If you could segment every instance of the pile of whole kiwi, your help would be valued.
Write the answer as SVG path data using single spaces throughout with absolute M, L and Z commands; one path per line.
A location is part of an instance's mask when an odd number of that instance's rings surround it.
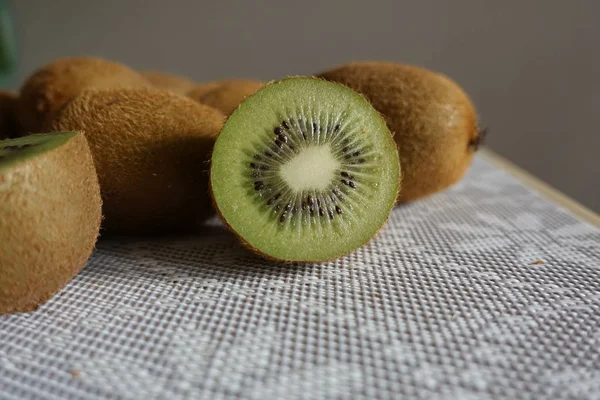
M 463 90 L 449 78 L 419 67 L 387 62 L 352 62 L 310 77 L 291 77 L 268 83 L 243 78 L 201 83 L 170 74 L 135 70 L 118 63 L 88 56 L 59 59 L 37 70 L 24 82 L 18 93 L 0 91 L 0 313 L 33 310 L 56 293 L 83 267 L 94 249 L 98 235 L 155 235 L 193 233 L 216 212 L 243 244 L 262 256 L 280 261 L 321 262 L 349 254 L 369 241 L 382 228 L 396 203 L 413 201 L 445 189 L 462 178 L 482 137 L 473 105 Z

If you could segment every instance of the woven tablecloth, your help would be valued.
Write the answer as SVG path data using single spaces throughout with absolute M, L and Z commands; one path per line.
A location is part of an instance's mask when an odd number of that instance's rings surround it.
M 102 241 L 85 269 L 57 296 L 35 312 L 0 317 L 0 399 L 122 398 L 129 399 L 231 398 L 236 399 L 488 399 L 600 399 L 600 232 L 532 192 L 506 173 L 478 157 L 463 182 L 431 198 L 396 208 L 386 227 L 375 240 L 348 257 L 326 264 L 275 264 L 248 253 L 216 219 L 200 237 L 153 240 Z

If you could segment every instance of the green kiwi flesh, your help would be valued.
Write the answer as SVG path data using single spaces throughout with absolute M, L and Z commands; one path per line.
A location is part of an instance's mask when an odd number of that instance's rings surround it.
M 319 262 L 338 258 L 354 251 L 374 237 L 389 217 L 399 190 L 400 167 L 396 145 L 382 117 L 360 94 L 342 85 L 314 78 L 294 77 L 271 83 L 247 99 L 229 118 L 217 139 L 212 156 L 210 178 L 212 194 L 219 215 L 249 249 L 269 258 L 286 261 Z

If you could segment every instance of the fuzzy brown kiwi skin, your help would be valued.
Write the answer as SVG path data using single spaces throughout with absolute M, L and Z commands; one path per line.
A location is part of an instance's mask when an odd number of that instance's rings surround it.
M 366 61 L 345 64 L 320 74 L 325 79 L 341 83 L 363 94 L 379 112 L 383 114 L 399 148 L 400 160 L 404 176 L 403 187 L 398 198 L 398 202 L 407 202 L 425 197 L 445 189 L 461 179 L 471 163 L 473 154 L 477 149 L 482 139 L 475 109 L 470 99 L 460 86 L 446 76 L 415 66 L 386 62 L 373 62 Z
M 24 132 L 39 132 L 51 116 L 55 112 L 83 90 L 93 88 L 101 89 L 110 88 L 139 87 L 147 87 L 152 85 L 141 74 L 122 64 L 99 58 L 89 57 L 70 57 L 56 60 L 42 67 L 29 76 L 20 89 L 20 98 L 17 109 L 18 119 L 23 128 Z
M 82 134 L 78 134 L 63 146 L 0 171 L 0 182 L 12 182 L 10 191 L 0 191 L 0 203 L 3 207 L 0 211 L 0 314 L 35 310 L 67 284 L 85 265 L 95 246 L 101 222 L 101 201 L 98 181 L 89 148 Z
M 217 81 L 199 86 L 187 92 L 187 96 L 199 102 L 216 108 L 220 110 L 227 116 L 231 115 L 247 97 L 251 96 L 263 87 L 264 83 L 260 81 L 247 79 L 232 79 Z
M 21 130 L 18 123 L 16 115 L 16 108 L 18 100 L 18 93 L 14 92 L 15 91 L 0 90 L 0 140 L 4 139 L 15 138 L 19 136 Z
M 213 81 L 211 82 L 206 82 L 198 84 L 188 90 L 185 95 L 195 100 L 200 102 L 199 99 L 207 93 L 217 88 L 223 81 Z
M 176 234 L 194 231 L 209 217 L 213 215 L 208 184 L 207 161 L 212 148 L 225 119 L 224 115 L 216 109 L 197 103 L 186 97 L 153 88 L 85 90 L 60 111 L 53 122 L 49 125 L 48 130 L 83 130 L 89 143 L 98 173 L 104 204 L 104 215 L 103 232 L 107 235 L 153 235 Z
M 242 246 L 259 256 L 268 260 L 289 265 L 294 264 L 315 264 L 326 263 L 335 261 L 353 253 L 343 253 L 331 258 L 299 261 L 291 260 L 279 259 L 264 253 L 252 245 L 236 232 L 235 230 L 228 222 L 221 212 L 214 196 L 213 187 L 212 176 L 210 176 L 209 185 L 213 208 L 216 212 L 219 218 L 236 237 Z M 366 246 L 372 242 L 386 225 L 391 215 L 391 211 L 384 222 L 371 238 L 360 247 Z M 265 83 L 263 87 L 266 87 L 272 84 L 295 78 L 303 77 L 305 76 L 290 76 L 279 81 L 270 81 Z M 400 167 L 398 181 L 399 181 L 397 197 L 401 191 L 402 181 L 402 171 Z M 308 78 L 325 81 L 324 77 L 310 76 Z M 384 124 L 385 122 L 384 117 L 378 112 L 377 113 Z M 361 93 L 357 93 L 366 101 L 369 102 Z M 255 93 L 249 96 L 245 101 L 255 95 Z M 210 160 L 212 167 L 212 150 Z
M 145 77 L 155 88 L 170 91 L 177 94 L 184 95 L 197 86 L 197 83 L 187 78 L 180 76 L 174 74 L 156 71 L 140 71 L 141 75 Z

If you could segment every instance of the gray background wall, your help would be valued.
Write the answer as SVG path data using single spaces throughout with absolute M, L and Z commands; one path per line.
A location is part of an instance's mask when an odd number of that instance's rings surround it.
M 252 77 L 268 80 L 294 74 L 310 74 L 353 59 L 391 60 L 415 64 L 446 73 L 460 83 L 474 99 L 485 125 L 490 128 L 489 147 L 596 211 L 600 211 L 600 86 L 600 2 L 596 0 L 552 0 L 540 1 L 510 0 L 368 1 L 286 0 L 242 1 L 222 0 L 205 1 L 111 0 L 107 1 L 75 0 L 20 0 L 12 1 L 21 47 L 19 76 L 20 80 L 37 67 L 57 57 L 82 54 L 102 56 L 123 62 L 137 68 L 165 70 L 185 75 L 200 81 L 224 77 Z

